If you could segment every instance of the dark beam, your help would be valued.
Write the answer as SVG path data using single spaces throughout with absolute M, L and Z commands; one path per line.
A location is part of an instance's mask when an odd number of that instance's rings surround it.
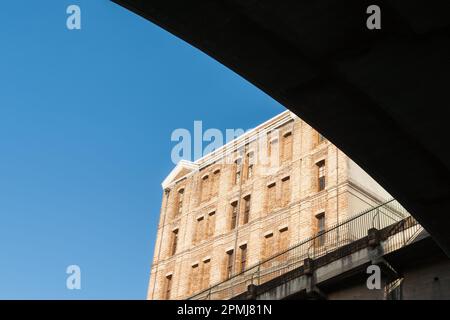
M 450 22 L 448 16 L 450 1 L 444 0 L 424 1 L 388 0 L 382 1 L 350 0 L 282 0 L 195 0 L 185 1 L 163 0 L 112 0 L 144 17 L 198 48 L 260 88 L 322 133 L 356 162 L 402 203 L 427 230 L 449 256 L 450 254 L 450 155 L 448 127 L 445 111 L 450 105 Z M 382 29 L 373 31 L 366 28 L 366 7 L 371 4 L 378 4 L 382 10 Z

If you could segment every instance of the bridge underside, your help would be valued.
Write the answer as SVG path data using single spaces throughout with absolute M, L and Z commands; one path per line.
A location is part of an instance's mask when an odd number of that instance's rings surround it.
M 308 278 L 300 268 L 279 276 L 261 286 L 256 286 L 251 296 L 248 292 L 233 297 L 233 300 L 271 300 L 292 299 L 299 300 L 308 299 L 347 300 L 351 299 L 362 300 L 382 300 L 389 299 L 386 293 L 390 283 L 397 279 L 402 279 L 401 295 L 395 299 L 414 300 L 447 300 L 450 293 L 450 286 L 448 280 L 450 273 L 450 262 L 440 249 L 430 237 L 424 235 L 421 239 L 407 246 L 386 255 L 383 259 L 386 263 L 379 263 L 382 275 L 382 290 L 369 290 L 367 286 L 367 267 L 373 264 L 367 256 L 367 250 L 361 250 L 317 269 L 313 278 L 317 279 L 314 285 L 317 291 L 307 289 L 308 285 Z M 395 274 L 390 271 L 395 270 Z
M 432 236 L 446 253 L 450 256 L 450 156 L 448 122 L 444 112 L 449 106 L 450 77 L 450 2 L 446 0 L 405 0 L 377 1 L 355 0 L 282 0 L 195 0 L 185 1 L 163 0 L 112 0 L 137 13 L 198 48 L 260 88 L 318 130 L 354 160 L 407 208 Z M 382 30 L 367 30 L 366 25 L 366 7 L 375 3 L 381 7 Z

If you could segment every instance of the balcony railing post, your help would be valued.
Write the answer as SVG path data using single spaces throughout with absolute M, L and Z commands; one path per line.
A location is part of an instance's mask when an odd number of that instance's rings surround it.
M 258 265 L 257 272 L 258 286 L 262 283 L 260 283 L 261 276 L 260 271 L 261 265 Z
M 340 241 L 339 237 L 340 235 L 339 229 L 341 228 L 337 227 L 336 230 L 336 245 L 339 245 Z
M 206 300 L 211 300 L 211 288 L 210 288 L 206 297 Z
M 405 229 L 404 224 L 402 226 L 403 231 L 402 229 L 403 233 L 402 231 L 403 239 L 403 246 L 407 245 L 406 244 L 405 231 L 404 233 Z
M 381 229 L 381 223 L 380 212 L 378 208 L 377 210 L 377 216 L 378 224 L 377 229 Z
M 379 245 L 381 240 L 380 231 L 376 228 L 372 228 L 368 230 L 368 245 L 373 248 L 378 246 Z

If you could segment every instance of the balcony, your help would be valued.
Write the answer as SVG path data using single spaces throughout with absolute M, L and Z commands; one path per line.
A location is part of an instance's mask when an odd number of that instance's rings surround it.
M 207 299 L 222 300 L 230 299 L 246 293 L 250 285 L 261 286 L 287 274 L 292 277 L 298 276 L 305 273 L 309 266 L 305 265 L 305 261 L 315 261 L 316 268 L 368 247 L 373 239 L 370 235 L 372 230 L 377 230 L 378 240 L 383 243 L 384 255 L 409 245 L 416 238 L 423 229 L 411 215 L 395 200 L 391 200 L 381 205 L 356 215 L 337 225 L 331 227 L 313 237 L 307 239 L 291 247 L 287 250 L 277 254 L 256 265 L 249 267 L 244 272 L 233 275 L 228 279 L 194 295 L 189 299 L 196 300 L 203 300 Z

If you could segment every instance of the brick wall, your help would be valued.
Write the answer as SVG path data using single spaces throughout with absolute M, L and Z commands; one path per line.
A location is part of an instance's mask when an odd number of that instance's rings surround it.
M 268 133 L 268 140 L 266 144 L 254 141 L 227 155 L 227 160 L 204 166 L 200 165 L 200 170 L 189 174 L 171 185 L 163 197 L 161 213 L 148 292 L 148 299 L 166 299 L 167 276 L 171 276 L 170 299 L 181 299 L 227 278 L 227 252 L 233 250 L 235 259 L 233 273 L 240 271 L 240 246 L 247 245 L 246 265 L 251 266 L 261 261 L 265 255 L 273 254 L 313 235 L 317 230 L 317 214 L 325 213 L 325 225 L 330 226 L 346 218 L 354 212 L 349 212 L 349 204 L 355 196 L 364 197 L 375 203 L 377 198 L 350 183 L 348 177 L 348 158 L 332 144 L 325 140 L 320 142 L 318 133 L 299 118 L 286 112 L 286 122 Z M 325 189 L 318 193 L 318 165 L 319 161 L 325 161 Z M 251 201 L 248 223 L 244 224 L 244 198 L 250 196 Z M 236 201 L 238 205 L 237 227 L 231 230 L 232 206 Z M 178 228 L 178 239 L 176 255 L 171 255 L 173 232 Z M 247 178 L 249 169 L 248 152 L 254 152 L 254 161 L 251 178 Z M 179 191 L 184 188 L 182 214 L 177 214 Z M 240 170 L 240 182 L 236 184 L 236 160 L 243 165 Z M 278 147 L 271 146 L 270 161 L 262 161 L 268 158 L 269 141 L 277 140 Z M 269 188 L 272 184 L 274 193 L 271 198 Z M 265 242 L 270 243 L 271 250 L 264 246 Z M 273 124 L 269 121 L 267 128 Z

